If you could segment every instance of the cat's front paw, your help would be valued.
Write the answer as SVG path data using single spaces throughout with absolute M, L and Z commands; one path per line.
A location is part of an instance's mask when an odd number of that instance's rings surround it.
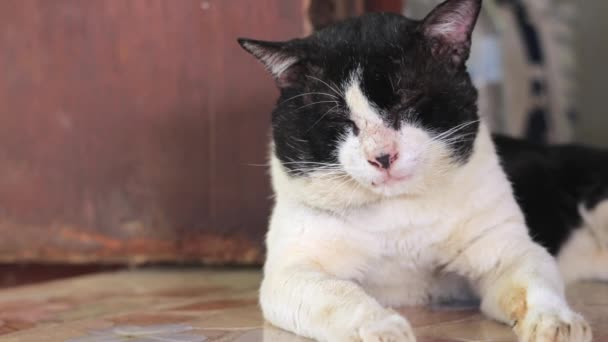
M 397 313 L 389 311 L 386 316 L 367 322 L 358 330 L 359 337 L 362 342 L 415 342 L 416 340 L 412 329 L 407 320 Z
M 561 313 L 557 312 L 553 312 L 529 311 L 524 320 L 516 325 L 515 330 L 519 337 L 520 342 L 590 342 L 592 339 L 592 333 L 589 325 L 582 316 L 569 310 L 565 310 Z

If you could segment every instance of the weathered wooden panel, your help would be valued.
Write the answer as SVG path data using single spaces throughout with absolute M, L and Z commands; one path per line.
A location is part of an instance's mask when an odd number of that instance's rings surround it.
M 405 5 L 406 0 L 366 0 L 366 11 L 370 11 L 372 12 L 376 11 L 381 12 L 387 12 L 402 13 Z
M 344 19 L 357 16 L 364 13 L 365 4 L 364 0 L 309 0 L 308 9 L 308 17 L 311 27 L 308 31 L 318 30 Z
M 250 263 L 260 261 L 269 205 L 269 189 L 265 168 L 249 166 L 265 162 L 270 110 L 277 94 L 268 76 L 234 41 L 239 35 L 278 40 L 303 34 L 303 5 L 301 1 L 265 0 L 140 0 L 118 1 L 90 0 L 0 0 L 0 236 L 0 260 L 139 262 L 177 260 Z

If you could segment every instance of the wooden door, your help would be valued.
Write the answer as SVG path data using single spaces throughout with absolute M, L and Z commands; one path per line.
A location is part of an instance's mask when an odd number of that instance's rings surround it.
M 92 0 L 0 0 L 0 237 L 0 261 L 115 262 L 173 261 L 203 261 L 211 263 L 258 263 L 262 257 L 262 241 L 266 226 L 270 203 L 266 168 L 250 165 L 265 163 L 270 111 L 277 94 L 269 77 L 235 42 L 236 37 L 247 36 L 265 39 L 284 39 L 304 34 L 304 0 L 140 0 L 118 1 Z

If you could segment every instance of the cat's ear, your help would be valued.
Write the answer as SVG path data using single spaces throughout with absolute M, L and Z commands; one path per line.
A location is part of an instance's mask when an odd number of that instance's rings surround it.
M 432 43 L 433 53 L 442 55 L 449 58 L 458 65 L 462 65 L 469 57 L 471 42 L 471 36 L 481 9 L 482 0 L 447 0 L 435 8 L 423 21 L 422 26 L 424 34 Z
M 244 50 L 250 53 L 263 63 L 267 70 L 272 74 L 276 81 L 279 88 L 284 88 L 294 84 L 299 79 L 299 68 L 296 66 L 300 60 L 295 54 L 289 52 L 286 43 L 282 42 L 274 42 L 262 41 L 242 38 L 238 38 L 238 42 Z

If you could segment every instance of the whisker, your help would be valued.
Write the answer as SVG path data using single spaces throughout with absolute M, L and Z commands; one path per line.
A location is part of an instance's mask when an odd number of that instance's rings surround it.
M 284 164 L 313 164 L 318 165 L 335 166 L 341 166 L 341 164 L 337 163 L 328 163 L 318 162 L 300 161 L 292 161 L 288 162 L 281 162 Z
M 315 102 L 308 104 L 304 105 L 294 110 L 295 111 L 297 111 L 303 108 L 311 106 L 318 104 L 325 103 L 336 103 L 336 105 L 338 104 L 337 101 L 317 101 L 319 102 Z
M 343 98 L 344 98 L 344 93 L 339 90 L 338 87 L 333 87 L 324 81 L 320 79 L 313 76 L 307 75 L 305 76 L 312 79 L 313 79 L 322 83 L 332 90 L 338 95 Z
M 308 92 L 310 93 L 305 93 L 294 96 L 281 102 L 280 104 L 283 104 L 294 99 L 305 96 L 310 95 L 323 95 L 331 97 L 336 99 L 340 99 L 339 98 L 338 96 L 327 93 L 319 92 Z
M 455 134 L 459 131 L 467 127 L 480 121 L 481 120 L 471 120 L 473 121 L 468 121 L 454 127 L 436 136 L 431 138 L 424 146 L 429 145 L 429 144 L 444 140 L 444 138 L 449 137 Z
M 342 215 L 345 215 L 347 210 L 351 207 L 352 202 L 354 198 L 355 192 L 360 188 L 360 184 L 359 183 L 355 181 L 353 188 L 349 196 L 349 199 L 346 206 L 345 206 L 343 210 Z
M 327 116 L 325 115 L 327 115 L 338 107 L 339 107 L 339 104 L 336 104 L 335 106 L 331 108 L 327 111 L 317 120 L 311 126 L 306 132 L 307 133 L 313 128 Z
M 454 133 L 463 129 L 471 125 L 479 122 L 481 120 L 471 120 L 473 121 L 468 121 L 458 125 L 434 137 L 436 139 L 441 139 L 447 136 L 454 134 Z

